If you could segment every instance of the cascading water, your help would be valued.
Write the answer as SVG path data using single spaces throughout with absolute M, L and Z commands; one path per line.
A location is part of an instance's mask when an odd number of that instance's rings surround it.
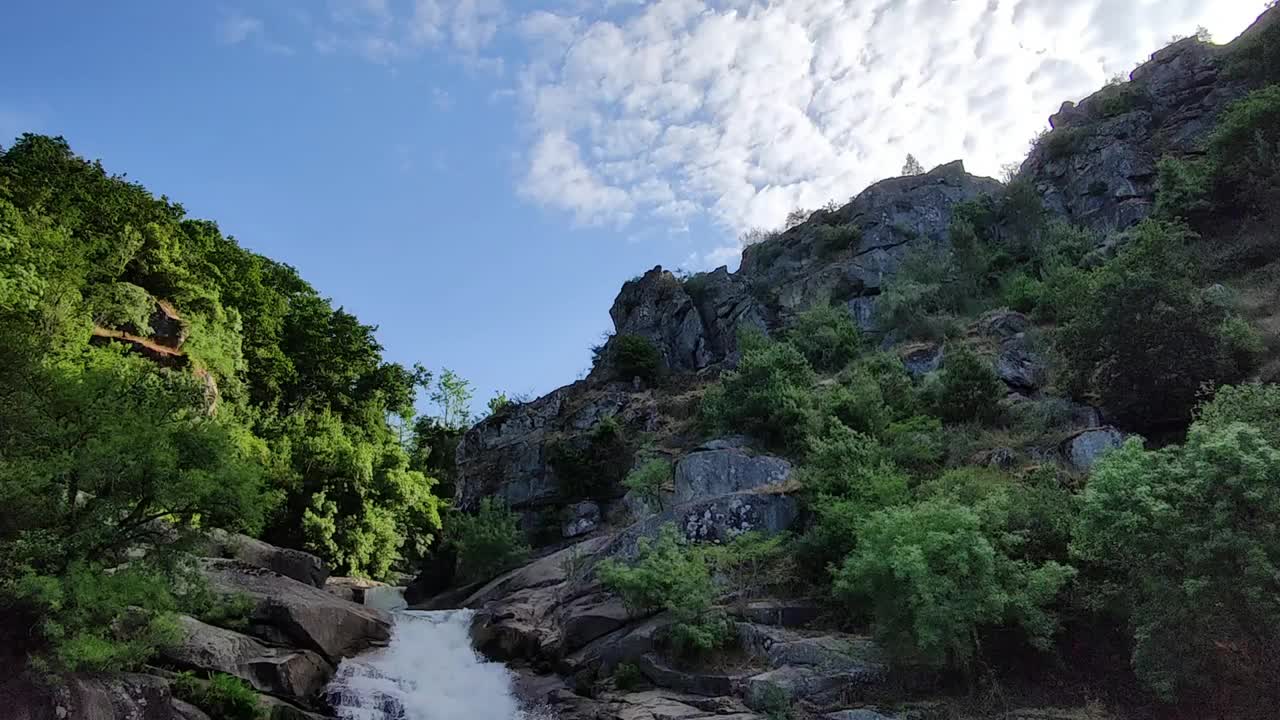
M 523 710 L 512 689 L 513 676 L 502 664 L 484 661 L 472 648 L 469 632 L 472 610 L 429 611 L 398 611 L 389 646 L 342 662 L 326 691 L 327 698 L 339 718 L 346 720 L 531 720 L 530 715 Z

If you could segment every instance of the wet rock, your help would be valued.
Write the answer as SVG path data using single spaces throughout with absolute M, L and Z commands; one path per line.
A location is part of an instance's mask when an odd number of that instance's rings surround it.
M 1082 431 L 1065 440 L 1062 447 L 1063 454 L 1069 466 L 1079 472 L 1088 472 L 1106 452 L 1121 446 L 1125 439 L 1125 435 L 1115 427 L 1106 426 Z
M 322 590 L 265 569 L 231 559 L 203 559 L 199 568 L 213 590 L 222 595 L 245 594 L 256 603 L 250 617 L 250 633 L 267 641 L 316 651 L 332 663 L 373 646 L 384 644 L 389 640 L 391 619 L 387 613 L 346 601 Z
M 178 620 L 185 637 L 180 643 L 161 649 L 160 657 L 177 667 L 230 674 L 245 680 L 258 691 L 301 698 L 308 697 L 321 690 L 332 674 L 332 667 L 316 653 L 306 650 L 295 650 L 268 646 L 253 638 L 227 629 L 215 627 L 186 616 L 179 616 Z

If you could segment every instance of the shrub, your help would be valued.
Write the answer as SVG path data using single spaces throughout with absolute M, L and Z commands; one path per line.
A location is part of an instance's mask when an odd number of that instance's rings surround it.
M 140 335 L 151 335 L 150 319 L 155 307 L 155 301 L 145 289 L 129 283 L 117 282 L 91 286 L 90 292 L 86 300 L 93 318 L 94 323 L 100 326 L 125 330 Z
M 1047 608 L 1075 572 L 1070 568 L 1054 562 L 1035 564 L 1011 559 L 997 548 L 977 513 L 949 499 L 941 498 L 875 512 L 861 527 L 858 545 L 836 573 L 834 589 L 837 596 L 851 603 L 869 603 L 877 633 L 896 656 L 928 663 L 964 667 L 975 653 L 977 633 L 980 627 L 1009 623 L 1018 624 L 1035 646 L 1045 648 L 1057 626 L 1056 616 Z
M 664 366 L 662 354 L 651 339 L 638 335 L 620 335 L 613 338 L 608 347 L 609 361 L 616 378 L 627 382 L 637 377 L 648 383 L 652 383 L 660 377 Z
M 849 429 L 839 424 L 833 424 L 821 435 L 811 440 L 809 452 L 798 476 L 807 493 L 816 496 L 834 496 L 858 501 L 868 511 L 905 501 L 909 497 L 907 477 L 888 460 L 883 449 L 875 439 Z
M 749 531 L 733 537 L 727 544 L 706 548 L 709 559 L 718 576 L 727 584 L 727 590 L 742 607 L 753 598 L 768 593 L 769 589 L 785 584 L 791 574 L 787 565 L 788 557 L 787 536 L 780 534 L 770 536 L 758 531 Z
M 709 567 L 703 552 L 687 543 L 671 523 L 661 528 L 656 539 L 640 538 L 635 558 L 630 564 L 624 564 L 612 558 L 607 558 L 596 565 L 597 576 L 607 589 L 618 594 L 629 611 L 634 613 L 668 610 L 673 618 L 669 639 L 677 653 L 697 653 L 709 651 L 721 646 L 730 639 L 731 625 L 722 613 L 713 609 L 716 593 Z
M 645 462 L 637 468 L 630 471 L 623 482 L 624 487 L 635 493 L 637 497 L 652 508 L 662 510 L 662 490 L 672 476 L 672 467 L 670 462 L 659 458 L 653 458 Z
M 610 493 L 624 478 L 623 474 L 630 465 L 633 451 L 625 436 L 623 428 L 614 417 L 610 416 L 599 421 L 584 438 L 559 438 L 548 443 L 546 451 L 548 463 L 555 472 L 559 493 L 566 498 L 595 497 Z
M 1129 112 L 1137 107 L 1139 98 L 1137 91 L 1128 82 L 1123 84 L 1111 85 L 1105 90 L 1105 94 L 1100 98 L 1099 110 L 1104 117 L 1112 117 Z
M 626 692 L 633 690 L 644 683 L 644 677 L 639 668 L 635 664 L 627 662 L 622 662 L 615 667 L 612 675 L 616 689 Z
M 1277 700 L 1273 679 L 1280 673 L 1280 659 L 1273 650 L 1280 641 L 1280 597 L 1276 579 L 1280 574 L 1280 501 L 1280 453 L 1260 430 L 1243 422 L 1193 424 L 1185 445 L 1147 453 L 1136 439 L 1107 455 L 1092 472 L 1072 546 L 1076 555 L 1109 571 L 1118 583 L 1118 600 L 1128 607 L 1135 638 L 1132 661 L 1139 678 L 1166 699 L 1184 694 L 1201 696 L 1234 687 L 1264 702 Z
M 816 379 L 812 369 L 802 354 L 791 344 L 772 341 L 756 333 L 743 333 L 739 341 L 741 356 L 737 369 L 724 374 L 720 384 L 708 390 L 702 402 L 702 412 L 705 423 L 717 431 L 734 431 L 749 434 L 773 448 L 799 454 L 803 452 L 805 440 L 813 433 L 818 423 L 818 398 L 813 389 Z
M 936 414 L 946 422 L 961 422 L 972 420 L 983 422 L 991 420 L 998 411 L 998 401 L 1005 393 L 1004 386 L 989 364 L 975 353 L 964 347 L 956 347 L 948 352 L 942 369 L 928 388 Z
M 206 681 L 199 681 L 189 673 L 181 673 L 172 685 L 175 696 L 194 705 L 212 717 L 221 720 L 258 720 L 266 716 L 260 708 L 258 695 L 248 684 L 236 677 L 225 673 L 216 673 Z
M 1087 134 L 1084 130 L 1077 128 L 1058 128 L 1046 134 L 1042 139 L 1043 146 L 1047 157 L 1050 161 L 1060 160 L 1078 151 Z
M 946 454 L 945 436 L 941 421 L 935 417 L 923 415 L 916 415 L 891 423 L 881 434 L 881 441 L 885 449 L 886 457 L 897 466 L 918 473 L 928 472 L 942 464 Z
M 768 720 L 789 720 L 793 714 L 793 700 L 786 690 L 781 686 L 771 682 L 766 682 L 755 700 L 755 704 L 758 710 L 762 712 Z
M 1262 432 L 1271 446 L 1280 448 L 1280 385 L 1272 384 L 1248 383 L 1235 386 L 1223 386 L 1218 388 L 1210 401 L 1199 407 L 1196 413 L 1196 424 L 1202 428 L 1211 431 L 1219 431 L 1236 422 L 1249 424 Z
M 1205 160 L 1187 160 L 1165 157 L 1158 162 L 1156 204 L 1157 215 L 1169 219 L 1183 218 L 1192 219 L 1214 207 L 1211 199 L 1213 188 L 1213 165 Z
M 814 231 L 819 257 L 823 259 L 831 258 L 843 251 L 853 248 L 861 239 L 861 230 L 856 225 L 849 224 L 840 226 L 821 225 Z
M 800 314 L 786 333 L 786 339 L 801 352 L 813 368 L 821 372 L 834 372 L 843 368 L 857 356 L 861 347 L 861 339 L 859 331 L 848 312 L 842 308 L 829 305 L 818 305 Z
M 1219 195 L 1245 205 L 1259 207 L 1273 199 L 1276 191 L 1280 189 L 1280 85 L 1274 85 L 1254 92 L 1230 106 L 1221 116 L 1208 141 L 1208 154 L 1214 168 Z
M 1036 309 L 1041 303 L 1044 295 L 1044 283 L 1032 277 L 1024 271 L 1018 271 L 1006 277 L 1001 286 L 1000 293 L 1000 300 L 1003 305 L 1018 312 L 1029 313 Z
M 456 514 L 453 518 L 450 539 L 456 549 L 460 576 L 469 581 L 478 580 L 494 576 L 507 569 L 516 566 L 526 558 L 529 551 L 520 528 L 519 517 L 500 501 L 490 497 L 481 498 L 477 511 L 474 515 Z
M 1150 219 L 1135 227 L 1125 248 L 1107 265 L 1089 274 L 1075 310 L 1056 335 L 1056 350 L 1064 361 L 1062 369 L 1067 385 L 1074 393 L 1091 393 L 1102 400 L 1120 422 L 1139 428 L 1188 419 L 1201 385 L 1235 381 L 1240 369 L 1231 361 L 1227 343 L 1222 336 L 1223 311 L 1206 301 L 1189 274 L 1194 265 L 1184 246 L 1193 235 L 1182 225 Z

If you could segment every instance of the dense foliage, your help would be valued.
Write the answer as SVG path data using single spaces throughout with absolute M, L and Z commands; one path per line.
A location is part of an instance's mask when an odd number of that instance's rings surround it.
M 457 550 L 459 576 L 468 580 L 486 579 L 519 564 L 527 557 L 529 549 L 521 529 L 518 516 L 500 501 L 487 497 L 481 500 L 476 514 L 456 514 L 450 523 L 449 541 Z
M 441 526 L 433 482 L 405 449 L 414 445 L 395 430 L 411 421 L 416 390 L 431 381 L 428 372 L 383 362 L 373 328 L 323 298 L 291 268 L 243 249 L 211 222 L 187 218 L 182 207 L 76 156 L 62 139 L 26 135 L 0 153 L 0 503 L 0 606 L 7 617 L 33 627 L 19 648 L 44 670 L 122 668 L 138 665 L 169 630 L 164 614 L 176 610 L 196 612 L 198 583 L 175 581 L 184 571 L 177 556 L 191 530 L 213 527 L 242 531 L 318 553 L 340 573 L 378 577 L 423 555 Z

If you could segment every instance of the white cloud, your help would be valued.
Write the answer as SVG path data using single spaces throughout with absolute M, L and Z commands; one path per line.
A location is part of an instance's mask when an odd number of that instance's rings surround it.
M 261 37 L 264 32 L 264 24 L 261 19 L 238 12 L 232 12 L 225 15 L 217 25 L 216 32 L 219 42 L 229 45 L 238 45 L 256 37 Z
M 518 93 L 534 140 L 522 189 L 526 196 L 598 223 L 633 218 L 682 222 L 701 212 L 733 232 L 752 226 L 776 226 L 791 208 L 847 198 L 879 178 L 897 174 L 908 151 L 930 166 L 962 157 L 971 171 L 997 176 L 1003 164 L 1023 158 L 1029 141 L 1063 100 L 1084 97 L 1117 72 L 1127 71 L 1176 33 L 1189 34 L 1201 23 L 1226 40 L 1261 12 L 1264 0 L 1234 0 L 1229 10 L 1213 0 L 867 0 L 854 3 L 841 0 L 659 0 L 637 8 L 629 4 L 587 17 L 534 11 L 516 24 L 531 53 L 518 72 Z M 731 245 L 696 258 L 699 264 L 724 262 L 737 252 Z

